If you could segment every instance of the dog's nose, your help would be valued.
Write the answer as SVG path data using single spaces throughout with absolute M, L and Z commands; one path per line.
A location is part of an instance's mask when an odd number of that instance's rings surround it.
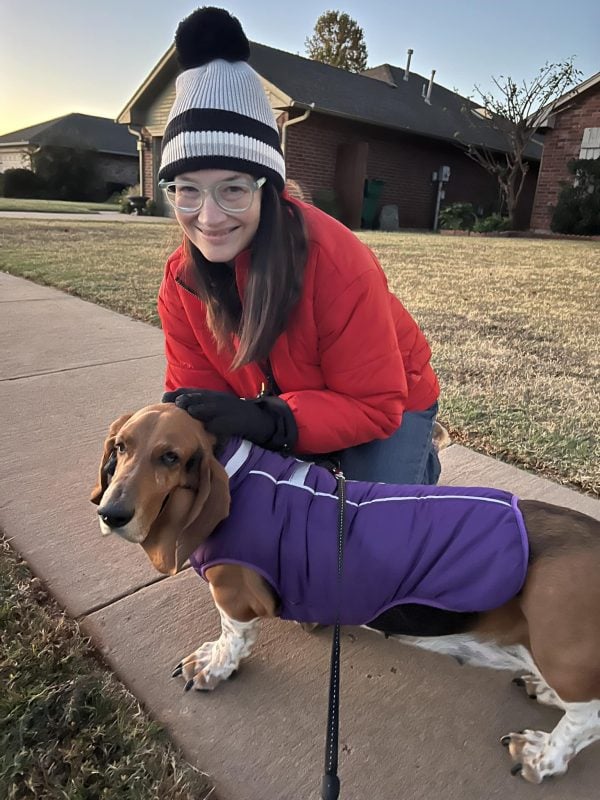
M 123 527 L 129 523 L 133 517 L 135 512 L 134 511 L 115 504 L 107 504 L 109 505 L 99 507 L 97 511 L 98 514 L 106 525 L 112 529 L 117 529 Z

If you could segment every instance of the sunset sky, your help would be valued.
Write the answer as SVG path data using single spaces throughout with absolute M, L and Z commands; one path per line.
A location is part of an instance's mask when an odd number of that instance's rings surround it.
M 469 95 L 476 83 L 488 89 L 491 75 L 508 75 L 517 79 L 530 79 L 546 61 L 561 61 L 573 55 L 584 79 L 600 70 L 600 3 L 596 0 L 536 0 L 480 2 L 428 0 L 419 3 L 383 0 L 355 0 L 338 5 L 316 0 L 288 3 L 283 0 L 235 0 L 220 4 L 239 17 L 249 39 L 305 56 L 305 39 L 312 33 L 317 17 L 331 7 L 348 12 L 363 29 L 371 66 L 386 62 L 404 66 L 407 48 L 413 48 L 412 70 L 426 76 L 436 68 L 435 82 Z M 177 23 L 200 4 L 191 0 L 0 0 L 0 135 L 75 111 L 115 118 L 171 44 Z

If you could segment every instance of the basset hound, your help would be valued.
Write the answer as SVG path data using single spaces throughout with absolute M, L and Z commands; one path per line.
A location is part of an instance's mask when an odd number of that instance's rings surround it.
M 220 638 L 202 645 L 183 660 L 174 673 L 183 676 L 187 688 L 211 690 L 231 676 L 256 642 L 261 618 L 275 616 L 307 623 L 364 625 L 419 647 L 456 657 L 460 662 L 523 673 L 517 679 L 536 700 L 565 711 L 552 732 L 527 730 L 502 737 L 514 762 L 513 772 L 534 783 L 565 772 L 576 753 L 600 738 L 600 522 L 584 514 L 538 501 L 521 500 L 503 491 L 468 487 L 395 486 L 348 481 L 346 496 L 346 535 L 342 580 L 337 579 L 337 502 L 335 477 L 323 467 L 265 450 L 236 437 L 220 443 L 200 423 L 173 404 L 156 404 L 117 419 L 110 427 L 92 500 L 97 505 L 101 530 L 141 544 L 158 571 L 174 575 L 188 561 L 207 581 L 222 622 Z

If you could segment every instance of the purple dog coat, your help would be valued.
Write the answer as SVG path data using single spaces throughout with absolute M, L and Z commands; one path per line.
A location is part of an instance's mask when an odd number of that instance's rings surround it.
M 231 440 L 220 459 L 230 477 L 231 513 L 193 554 L 190 563 L 203 578 L 208 567 L 227 563 L 247 566 L 259 573 L 273 588 L 280 599 L 279 615 L 284 619 L 334 624 L 338 612 L 342 624 L 365 624 L 393 606 L 404 603 L 417 603 L 460 612 L 481 612 L 498 607 L 516 595 L 524 584 L 528 558 L 528 541 L 516 496 L 496 489 L 400 485 L 347 481 L 346 532 L 341 587 L 337 575 L 338 503 L 335 478 L 327 469 L 275 453 L 236 438 Z

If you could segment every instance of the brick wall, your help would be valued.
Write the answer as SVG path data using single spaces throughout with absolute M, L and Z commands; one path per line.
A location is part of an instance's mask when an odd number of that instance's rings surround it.
M 356 141 L 369 141 L 367 179 L 383 179 L 384 185 L 381 204 L 396 204 L 399 208 L 400 226 L 404 228 L 432 228 L 437 185 L 432 182 L 432 173 L 442 165 L 451 166 L 451 180 L 446 186 L 446 204 L 459 201 L 472 202 L 487 214 L 498 208 L 499 197 L 497 181 L 458 148 L 444 142 L 394 132 L 366 125 L 313 113 L 306 121 L 290 127 L 287 132 L 286 161 L 288 182 L 294 186 L 294 193 L 310 202 L 316 190 L 333 188 L 338 144 Z M 520 207 L 520 227 L 528 226 L 537 169 L 535 165 L 530 171 Z
M 553 212 L 560 190 L 560 182 L 572 179 L 566 165 L 569 161 L 579 156 L 584 129 L 590 127 L 600 127 L 600 86 L 598 84 L 567 103 L 567 107 L 555 115 L 555 127 L 548 130 L 545 136 L 543 154 L 531 220 L 531 229 L 543 231 L 549 231 Z
M 307 202 L 312 202 L 314 193 L 320 189 L 333 188 L 334 182 L 337 144 L 351 140 L 351 136 L 343 130 L 343 126 L 329 123 L 327 118 L 312 113 L 307 120 L 296 125 L 289 127 L 286 133 L 286 176 L 288 183 L 295 183 L 295 193 L 302 196 Z

